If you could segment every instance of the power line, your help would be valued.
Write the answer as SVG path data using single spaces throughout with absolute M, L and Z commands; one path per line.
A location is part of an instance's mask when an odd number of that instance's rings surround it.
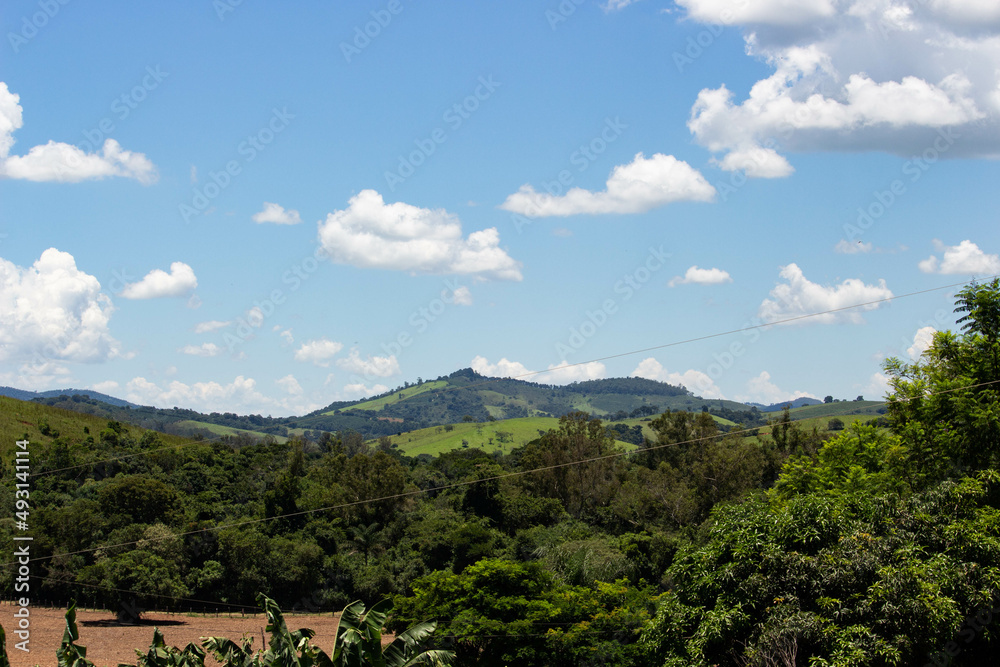
M 137 545 L 145 543 L 221 531 L 225 529 L 261 524 L 280 519 L 289 518 L 354 507 L 367 504 L 412 497 L 433 492 L 440 492 L 486 482 L 497 481 L 563 468 L 619 458 L 633 454 L 633 451 L 617 451 L 610 454 L 520 471 L 513 471 L 487 477 L 463 481 L 426 489 L 419 489 L 381 497 L 361 500 L 308 510 L 303 510 L 274 516 L 243 520 L 227 524 L 172 534 L 168 536 L 148 538 L 122 543 L 101 546 L 30 559 L 30 562 L 39 562 L 61 557 L 92 553 L 97 551 Z M 750 432 L 762 427 L 746 427 L 712 435 L 695 438 L 680 442 L 655 445 L 642 448 L 643 452 L 696 443 Z M 914 397 L 900 397 L 877 403 L 875 405 L 887 405 L 895 400 L 903 402 L 920 398 L 924 398 L 977 388 L 1000 383 L 999 379 L 968 386 L 959 387 Z M 810 418 L 804 418 L 797 420 L 790 420 L 788 424 L 798 423 Z M 2 564 L 3 567 L 17 564 L 12 562 Z
M 668 348 L 715 338 L 794 322 L 873 305 L 947 289 L 968 284 L 965 281 L 946 285 L 822 311 L 725 331 L 619 353 L 584 361 L 563 365 L 555 369 L 540 370 L 503 378 L 489 378 L 461 386 L 452 385 L 429 390 L 420 394 L 438 394 L 450 391 L 467 390 L 505 380 L 517 380 L 559 370 Z M 214 441 L 202 440 L 195 442 L 169 446 L 97 461 L 36 473 L 36 477 L 84 468 L 169 449 L 175 449 Z M 984 279 L 988 280 L 998 276 L 991 276 Z

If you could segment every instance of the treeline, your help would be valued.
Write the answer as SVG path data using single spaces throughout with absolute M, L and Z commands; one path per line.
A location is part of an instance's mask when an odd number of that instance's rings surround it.
M 126 616 L 141 609 L 196 605 L 192 600 L 249 607 L 262 592 L 289 610 L 334 610 L 355 599 L 395 598 L 391 628 L 437 619 L 436 647 L 454 650 L 459 665 L 854 665 L 989 664 L 1000 649 L 1000 332 L 1000 284 L 996 281 L 959 292 L 962 333 L 938 333 L 920 362 L 885 364 L 894 393 L 887 407 L 888 429 L 859 422 L 833 436 L 800 428 L 785 411 L 756 437 L 720 433 L 709 412 L 663 412 L 648 423 L 654 436 L 631 453 L 616 451 L 607 426 L 583 412 L 565 415 L 557 428 L 505 456 L 465 448 L 433 458 L 407 459 L 385 438 L 374 452 L 350 435 L 233 448 L 221 443 L 163 449 L 154 437 L 115 423 L 81 443 L 54 438 L 33 445 L 33 595 L 60 603 L 72 598 L 106 605 Z M 14 516 L 12 486 L 0 502 L 5 517 Z M 8 596 L 13 576 L 3 577 Z

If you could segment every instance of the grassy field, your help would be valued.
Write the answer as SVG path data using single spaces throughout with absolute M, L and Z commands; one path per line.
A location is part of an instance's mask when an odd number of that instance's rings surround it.
M 834 403 L 806 406 L 789 410 L 790 416 L 794 419 L 823 418 L 842 417 L 850 415 L 858 415 L 879 416 L 878 410 L 885 407 L 885 403 L 881 401 L 844 401 Z M 781 412 L 771 413 L 776 418 L 780 417 Z
M 265 438 L 268 434 L 262 432 L 231 427 L 193 420 L 178 421 L 176 425 L 180 427 L 197 428 L 208 431 L 216 435 L 232 435 L 247 434 L 257 438 Z M 288 437 L 274 435 L 275 440 L 280 443 L 287 443 Z
M 6 397 L 0 397 L 0 450 L 5 456 L 14 449 L 16 441 L 26 437 L 31 443 L 49 443 L 57 436 L 70 443 L 81 443 L 88 437 L 98 440 L 101 432 L 107 427 L 108 422 L 106 418 Z M 186 437 L 157 433 L 159 440 L 165 445 L 183 444 L 192 441 Z M 139 439 L 146 430 L 126 424 L 125 429 Z
M 470 448 L 478 448 L 488 452 L 510 453 L 513 449 L 523 446 L 549 430 L 558 428 L 559 420 L 554 418 L 538 417 L 531 417 L 480 423 L 471 422 L 452 425 L 453 430 L 449 431 L 443 425 L 408 432 L 391 438 L 401 452 L 409 456 L 424 454 L 436 455 L 466 446 Z M 511 434 L 508 442 L 501 443 L 498 431 Z M 635 449 L 634 445 L 618 441 L 618 445 L 627 449 Z
M 411 398 L 429 391 L 445 387 L 449 384 L 445 380 L 428 382 L 396 392 L 380 398 L 367 401 L 348 407 L 341 409 L 341 413 L 356 410 L 379 411 L 383 409 L 386 405 L 404 399 Z M 402 399 L 397 396 L 400 394 L 404 395 Z M 332 412 L 323 414 L 334 414 Z

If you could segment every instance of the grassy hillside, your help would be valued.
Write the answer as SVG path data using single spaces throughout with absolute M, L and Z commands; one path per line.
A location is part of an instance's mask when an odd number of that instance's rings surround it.
M 393 392 L 376 399 L 364 401 L 349 407 L 342 408 L 341 412 L 356 410 L 377 411 L 383 410 L 386 406 L 405 399 L 411 399 L 419 395 L 432 390 L 444 388 L 448 385 L 447 381 L 440 380 L 428 382 Z M 332 411 L 323 414 L 333 414 Z
M 464 447 L 482 449 L 483 451 L 509 453 L 514 449 L 524 445 L 550 430 L 559 428 L 559 420 L 555 418 L 539 417 L 531 417 L 481 423 L 466 422 L 447 426 L 435 426 L 406 433 L 390 438 L 406 456 L 417 456 L 421 454 L 438 455 L 445 452 Z M 634 445 L 616 440 L 619 446 L 626 449 L 635 449 Z M 507 441 L 501 443 L 501 438 Z
M 881 401 L 843 401 L 833 403 L 805 406 L 788 410 L 793 420 L 827 417 L 826 418 L 860 415 L 877 416 L 885 412 L 885 403 Z
M 265 438 L 269 435 L 263 432 L 226 426 L 195 420 L 186 420 L 175 423 L 178 428 L 194 428 L 203 430 L 219 436 L 226 435 L 235 435 L 246 434 L 261 439 Z M 276 442 L 281 443 L 287 442 L 288 438 L 282 436 L 272 435 Z
M 8 397 L 0 397 L 0 451 L 6 456 L 14 449 L 16 440 L 26 438 L 33 444 L 41 444 L 46 445 L 58 437 L 71 444 L 83 443 L 89 436 L 97 440 L 101 432 L 107 428 L 108 420 L 102 417 L 54 407 L 31 401 L 23 401 Z M 190 438 L 153 432 L 164 445 L 177 445 L 191 442 Z M 134 426 L 126 426 L 126 431 L 138 439 L 147 433 L 147 429 Z

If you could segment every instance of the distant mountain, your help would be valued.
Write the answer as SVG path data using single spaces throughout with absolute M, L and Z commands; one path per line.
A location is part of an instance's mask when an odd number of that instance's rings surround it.
M 766 405 L 758 403 L 746 403 L 750 406 L 755 407 L 762 412 L 775 412 L 783 410 L 786 405 L 792 408 L 821 404 L 823 402 L 813 398 L 805 397 L 801 397 L 790 401 L 785 401 Z
M 609 422 L 652 416 L 667 411 L 709 411 L 722 418 L 747 425 L 762 423 L 761 411 L 743 403 L 697 397 L 683 387 L 636 377 L 593 380 L 563 385 L 552 385 L 507 378 L 485 377 L 468 368 L 432 380 L 409 383 L 380 395 L 357 401 L 339 401 L 307 415 L 278 418 L 217 412 L 206 414 L 182 408 L 165 409 L 138 405 L 95 391 L 71 389 L 34 392 L 0 387 L 0 394 L 94 415 L 164 432 L 211 437 L 220 433 L 220 427 L 279 437 L 305 434 L 312 439 L 319 439 L 321 432 L 357 431 L 367 438 L 391 435 L 439 425 L 534 417 L 557 418 L 574 411 L 582 411 Z
M 119 407 L 140 407 L 135 404 L 103 393 L 87 389 L 61 389 L 42 392 L 33 392 L 4 386 L 0 388 L 0 396 L 6 396 L 23 400 L 33 400 L 39 398 L 56 398 L 62 396 L 83 396 Z

